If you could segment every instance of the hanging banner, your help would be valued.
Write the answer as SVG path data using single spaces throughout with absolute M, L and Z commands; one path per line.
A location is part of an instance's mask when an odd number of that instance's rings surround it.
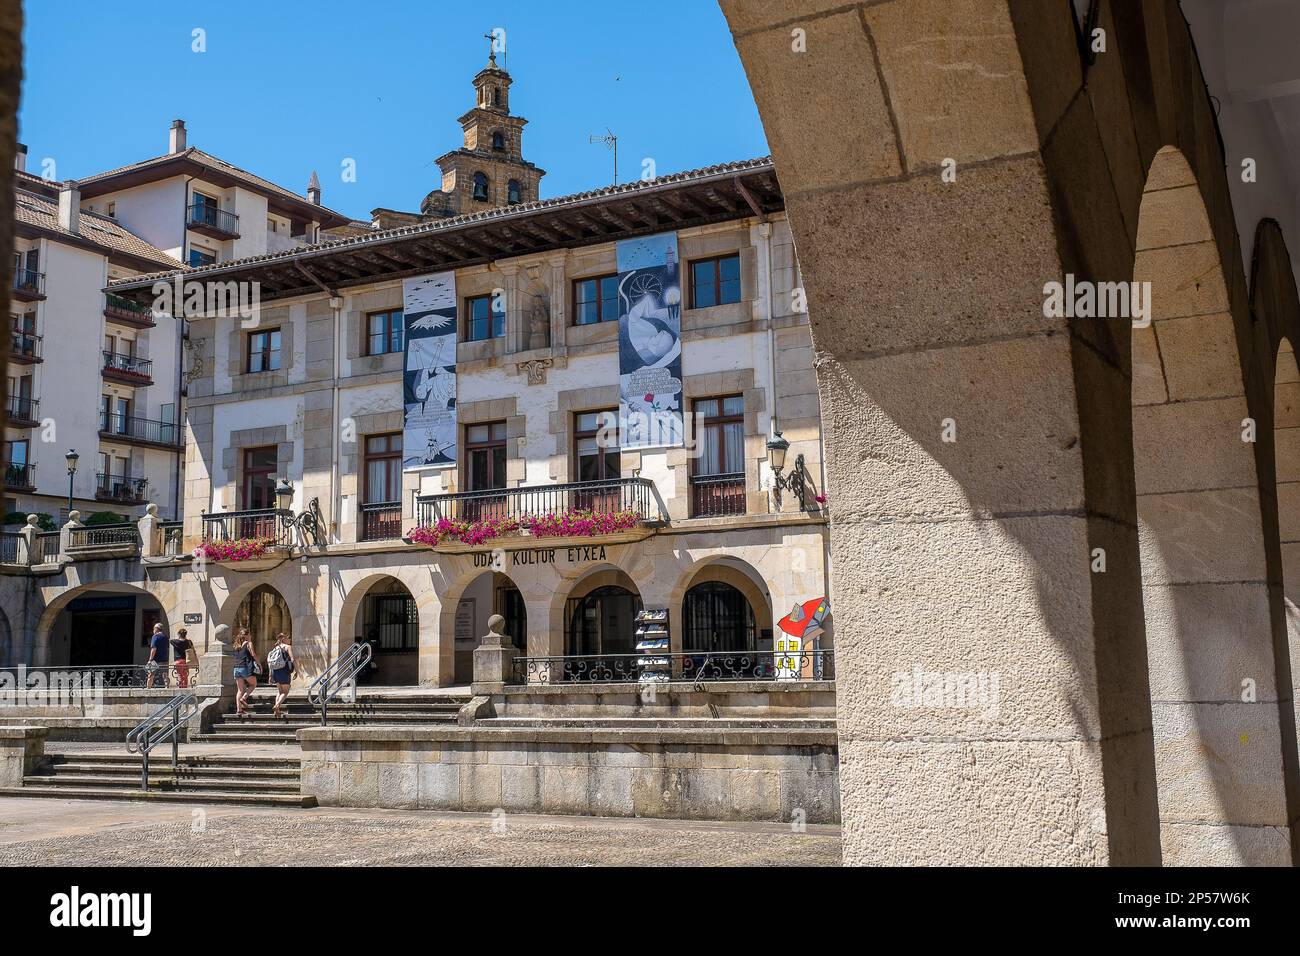
M 678 446 L 683 444 L 681 340 L 681 285 L 676 234 L 668 233 L 617 242 L 620 382 L 620 447 L 624 449 Z
M 403 468 L 407 470 L 454 466 L 456 462 L 456 381 L 457 305 L 454 271 L 403 279 L 405 342 L 404 389 Z

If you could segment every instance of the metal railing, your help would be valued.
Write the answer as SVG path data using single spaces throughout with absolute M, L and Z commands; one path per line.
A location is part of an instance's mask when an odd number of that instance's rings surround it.
M 355 688 L 355 678 L 369 665 L 373 652 L 373 646 L 367 642 L 353 644 L 325 669 L 311 684 L 308 689 L 308 701 L 321 709 L 321 726 L 327 726 L 328 704 L 347 688 Z
M 7 418 L 11 423 L 17 421 L 28 421 L 33 422 L 39 420 L 39 400 L 28 396 L 21 396 L 9 395 L 6 399 L 5 409 Z
M 18 532 L 2 531 L 0 535 L 0 563 L 9 564 L 20 564 L 20 545 L 24 536 Z
M 11 332 L 11 346 L 10 353 L 13 357 L 21 359 L 40 359 L 42 355 L 42 336 L 30 331 L 14 329 Z
M 55 561 L 59 554 L 61 543 L 61 533 L 57 531 L 44 531 L 38 533 L 35 540 L 35 553 L 31 561 L 36 564 L 49 563 Z
M 157 710 L 128 733 L 126 740 L 127 753 L 141 754 L 141 789 L 148 791 L 149 755 L 154 746 L 167 740 L 171 740 L 173 776 L 179 768 L 179 736 L 182 726 L 199 712 L 198 701 L 193 693 L 188 692 L 178 695 Z
M 183 537 L 183 521 L 165 521 L 157 523 L 162 540 L 162 552 L 165 557 L 175 557 L 182 553 Z
M 207 226 L 234 235 L 239 235 L 239 216 L 235 214 L 206 203 L 193 203 L 188 208 L 188 225 L 193 226 Z
M 692 517 L 708 517 L 732 515 L 742 515 L 746 513 L 745 473 L 733 473 L 706 476 L 696 475 L 690 477 L 692 510 Z
M 98 473 L 96 477 L 96 499 L 131 505 L 142 503 L 146 498 L 145 492 L 149 482 L 148 478 Z
M 769 650 L 595 655 L 577 655 L 546 657 L 518 657 L 513 660 L 513 683 L 609 683 L 638 682 L 649 669 L 668 675 L 674 680 L 698 682 L 773 680 L 834 680 L 834 661 L 833 648 L 793 652 Z
M 89 688 L 120 689 L 169 689 L 174 686 L 185 690 L 196 682 L 198 666 L 184 661 L 172 661 L 168 665 L 151 668 L 147 663 L 120 665 L 77 665 L 24 667 L 22 672 L 28 675 L 42 675 L 45 684 L 52 687 L 70 685 Z
M 142 305 L 112 293 L 105 293 L 105 315 L 112 319 L 119 319 L 128 323 L 139 325 L 156 325 L 152 306 Z
M 138 525 L 133 522 L 95 525 L 69 529 L 68 551 L 76 551 L 115 547 L 137 547 L 140 543 Z
M 277 509 L 257 509 L 259 510 L 227 511 L 203 515 L 203 539 L 210 541 L 231 541 L 243 539 L 271 539 L 273 546 L 287 547 L 292 543 L 291 530 L 283 519 L 291 516 L 289 512 L 284 512 Z
M 100 423 L 100 432 L 107 436 L 121 437 L 154 444 L 174 446 L 180 444 L 180 426 L 174 423 L 154 420 L 117 413 L 105 414 L 101 412 Z
M 20 463 L 4 462 L 3 467 L 3 483 L 5 487 L 19 489 L 35 488 L 35 463 Z
M 397 539 L 401 537 L 402 511 L 401 501 L 391 502 L 362 504 L 360 508 L 361 522 L 361 541 L 373 541 Z
M 480 520 L 486 518 L 523 518 L 578 510 L 608 513 L 631 511 L 638 514 L 643 522 L 664 521 L 666 517 L 655 494 L 653 482 L 646 478 L 622 478 L 607 480 L 496 489 L 417 497 L 418 522 L 422 526 L 432 525 L 441 518 L 452 520 Z
M 103 350 L 103 371 L 127 376 L 145 379 L 152 379 L 152 360 L 130 355 Z
M 45 279 L 45 274 L 39 271 L 24 269 L 16 269 L 14 273 L 13 286 L 15 291 L 36 295 L 43 294 Z

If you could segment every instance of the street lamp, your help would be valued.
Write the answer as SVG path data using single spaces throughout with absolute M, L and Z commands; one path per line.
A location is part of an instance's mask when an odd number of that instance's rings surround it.
M 787 489 L 798 498 L 801 509 L 808 510 L 807 487 L 810 476 L 807 471 L 803 454 L 798 455 L 793 468 L 788 476 L 782 474 L 785 466 L 789 444 L 779 431 L 774 431 L 774 437 L 767 442 L 769 463 L 774 475 L 774 490 L 779 508 L 781 492 Z
M 67 465 L 67 471 L 69 479 L 68 490 L 67 509 L 70 514 L 73 509 L 73 485 L 77 464 L 79 457 L 75 449 L 70 449 L 65 456 L 65 461 Z
M 278 510 L 285 512 L 289 511 L 291 507 L 294 494 L 294 488 L 289 482 L 287 478 L 281 478 L 275 490 L 275 494 Z
M 779 430 L 774 432 L 774 437 L 768 441 L 766 446 L 768 451 L 769 463 L 775 474 L 779 476 L 784 468 L 789 442 L 783 438 L 782 434 Z

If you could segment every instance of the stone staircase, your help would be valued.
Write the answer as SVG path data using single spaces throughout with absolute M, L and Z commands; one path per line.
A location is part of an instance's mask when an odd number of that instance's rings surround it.
M 40 772 L 24 776 L 20 788 L 0 788 L 0 796 L 45 797 L 68 799 L 151 800 L 289 807 L 315 807 L 317 799 L 300 795 L 300 755 L 271 756 L 234 753 L 184 754 L 184 745 L 177 770 L 170 766 L 170 747 L 161 747 L 151 756 L 149 790 L 140 789 L 141 757 L 122 752 L 97 750 L 48 755 Z
M 470 697 L 430 693 L 388 692 L 382 690 L 366 691 L 362 690 L 355 703 L 337 701 L 329 704 L 329 726 L 424 725 L 432 723 L 455 723 L 460 707 L 469 701 Z M 247 715 L 223 714 L 213 725 L 210 732 L 192 736 L 194 742 L 218 743 L 296 744 L 296 730 L 321 726 L 319 711 L 308 702 L 304 694 L 291 694 L 284 708 L 285 716 L 278 718 L 273 715 L 274 693 L 258 691 L 251 698 L 253 712 Z

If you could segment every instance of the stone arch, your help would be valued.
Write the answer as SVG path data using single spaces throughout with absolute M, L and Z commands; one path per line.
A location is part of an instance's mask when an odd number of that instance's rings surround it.
M 1084 65 L 1072 5 L 1013 0 L 894 0 L 847 9 L 809 0 L 760 5 L 721 0 L 770 142 L 798 252 L 817 359 L 831 516 L 832 607 L 851 637 L 839 643 L 837 692 L 846 862 L 1154 863 L 1161 859 L 1154 736 L 1146 654 L 1130 407 L 1131 339 L 1128 324 L 1044 314 L 1047 281 L 1131 282 L 1147 173 L 1161 147 L 1175 146 L 1187 160 L 1207 214 L 1237 340 L 1246 404 L 1258 422 L 1270 417 L 1272 360 L 1249 327 L 1245 279 L 1224 169 L 1224 150 L 1189 30 L 1176 0 L 1098 4 L 1111 51 Z M 1006 693 L 994 717 L 891 706 L 891 676 L 917 665 L 937 670 L 996 669 Z M 1204 827 L 1196 850 L 1204 858 L 1274 860 L 1273 847 L 1262 848 Z M 1098 552 L 1109 556 L 1105 573 L 1093 570 Z M 946 424 L 956 427 L 957 441 L 939 439 Z M 1297 817 L 1289 785 L 1286 816 Z M 1273 613 L 1275 647 L 1283 619 Z
M 171 601 L 147 587 L 118 580 L 107 579 L 100 581 L 89 581 L 61 589 L 48 599 L 36 622 L 33 644 L 32 666 L 50 665 L 51 638 L 56 623 L 59 617 L 72 601 L 95 593 L 142 596 L 156 602 L 161 610 L 161 622 L 170 634 L 177 614 Z
M 699 558 L 681 571 L 669 595 L 670 633 L 674 652 L 679 653 L 684 650 L 684 623 L 683 606 L 686 593 L 695 585 L 707 581 L 718 581 L 736 587 L 746 598 L 754 615 L 759 641 L 764 630 L 771 632 L 774 626 L 774 610 L 769 589 L 761 574 L 750 564 L 732 555 L 710 555 Z
M 1132 401 L 1135 485 L 1163 855 L 1167 863 L 1210 863 L 1219 860 L 1290 862 L 1287 802 L 1288 776 L 1282 752 L 1293 745 L 1279 719 L 1278 675 L 1290 667 L 1275 655 L 1255 434 L 1237 346 L 1238 336 L 1223 266 L 1200 190 L 1188 162 L 1176 148 L 1166 147 L 1154 158 L 1139 216 L 1134 278 L 1150 287 L 1151 323 L 1133 322 Z
M 441 644 L 446 648 L 444 662 L 446 683 L 467 684 L 472 680 L 472 650 L 487 633 L 487 620 L 496 610 L 495 603 L 475 607 L 472 645 L 456 648 L 457 617 L 461 602 L 470 590 L 482 587 L 486 584 L 491 594 L 475 595 L 489 602 L 496 602 L 498 586 L 509 585 L 522 594 L 519 583 L 513 575 L 490 567 L 474 567 L 459 575 L 442 595 L 438 623 Z M 527 643 L 527 629 L 530 616 L 527 605 L 523 602 L 524 638 Z
M 431 624 L 436 624 L 436 616 L 432 614 L 427 602 L 422 606 L 411 584 L 398 568 L 388 571 L 380 571 L 366 575 L 348 589 L 340 606 L 334 628 L 338 640 L 334 655 L 341 654 L 358 637 L 368 640 L 378 639 L 370 668 L 364 678 L 366 682 L 381 685 L 411 685 L 419 683 L 419 659 L 425 633 Z M 407 651 L 385 647 L 384 635 L 368 633 L 365 619 L 367 597 L 380 592 L 390 593 L 410 599 L 415 609 L 415 645 Z M 371 621 L 371 629 L 378 623 Z
M 549 608 L 550 644 L 553 656 L 569 654 L 566 644 L 567 623 L 565 615 L 569 600 L 582 598 L 598 588 L 610 586 L 623 587 L 644 601 L 646 592 L 627 569 L 611 564 L 598 564 L 572 579 L 568 587 L 557 587 L 552 595 Z

